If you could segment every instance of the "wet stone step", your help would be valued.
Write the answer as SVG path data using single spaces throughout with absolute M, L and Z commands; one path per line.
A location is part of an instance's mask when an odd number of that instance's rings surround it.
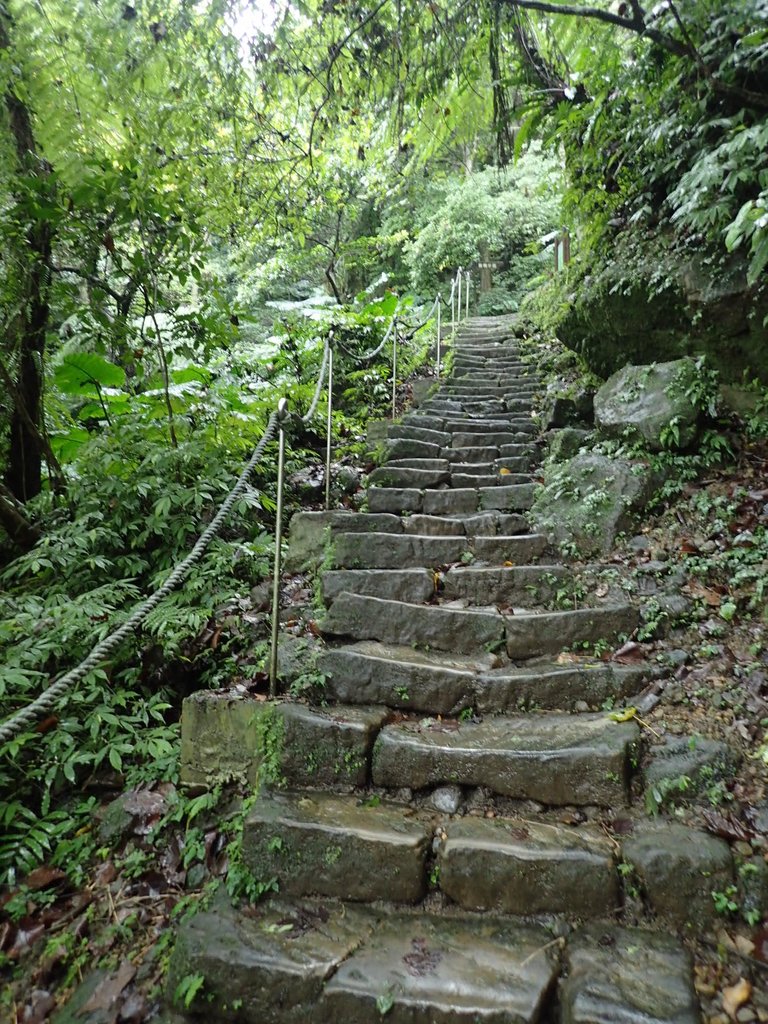
M 463 599 L 475 604 L 518 605 L 527 606 L 544 603 L 550 600 L 568 577 L 570 572 L 565 566 L 540 564 L 492 567 L 466 566 L 452 568 L 443 577 L 442 594 L 448 599 Z
M 385 1021 L 394 1024 L 534 1024 L 541 1019 L 543 1007 L 560 971 L 549 933 L 541 927 L 503 922 L 421 915 L 414 917 L 395 915 L 383 918 L 370 938 L 339 968 L 327 984 L 316 1021 L 356 1024 L 379 1021 L 383 1004 L 387 1006 Z
M 409 458 L 429 459 L 446 458 L 442 453 L 445 449 L 438 444 L 411 439 L 402 438 L 402 439 L 387 442 L 385 448 L 387 460 L 411 459 Z
M 692 958 L 679 941 L 668 935 L 595 923 L 587 926 L 569 939 L 566 949 L 567 976 L 560 983 L 561 1024 L 593 1024 L 597 1022 L 629 1024 L 697 1024 L 700 1020 L 698 1004 L 693 987 Z
M 439 724 L 434 729 L 414 721 L 383 727 L 373 748 L 372 783 L 395 789 L 406 786 L 416 789 L 443 784 L 485 786 L 495 793 L 520 799 L 533 799 L 550 806 L 595 804 L 608 807 L 626 804 L 630 759 L 635 756 L 640 730 L 635 722 L 618 723 L 603 715 L 567 715 L 546 713 L 488 719 L 482 722 L 464 722 L 450 732 Z
M 280 793 L 260 795 L 245 820 L 242 842 L 242 860 L 257 879 L 277 879 L 280 892 L 292 895 L 320 895 L 355 901 L 373 901 L 380 899 L 402 903 L 414 903 L 424 895 L 426 888 L 425 859 L 432 840 L 432 826 L 409 816 L 404 805 L 378 803 L 374 806 L 356 798 L 319 793 Z
M 644 666 L 620 666 L 607 663 L 559 664 L 552 662 L 529 663 L 524 667 L 503 667 L 480 673 L 472 682 L 471 698 L 468 702 L 478 714 L 512 713 L 532 709 L 573 711 L 582 701 L 593 709 L 599 709 L 607 701 L 621 701 L 640 691 L 651 672 Z
M 329 636 L 345 636 L 360 640 L 369 639 L 467 654 L 480 650 L 496 648 L 503 644 L 504 630 L 504 618 L 494 609 L 464 609 L 410 604 L 342 592 L 336 599 L 319 625 L 323 634 Z
M 369 534 L 362 538 L 355 534 L 337 534 L 334 539 L 331 555 L 331 567 L 351 569 L 364 568 L 393 569 L 438 566 L 460 561 L 469 549 L 467 538 L 463 536 L 425 536 L 406 534 L 395 535 L 385 534 Z
M 288 531 L 289 542 L 285 565 L 287 571 L 293 573 L 315 568 L 322 562 L 326 545 L 336 531 L 349 533 L 358 532 L 399 533 L 402 529 L 402 522 L 398 516 L 387 514 L 355 513 L 344 511 L 298 512 L 291 518 Z
M 636 609 L 628 605 L 618 605 L 558 612 L 507 615 L 507 653 L 512 660 L 519 660 L 557 654 L 577 644 L 594 644 L 602 639 L 614 643 L 621 635 L 628 635 L 639 625 L 639 615 Z
M 243 912 L 233 908 L 227 898 L 217 902 L 214 908 L 191 915 L 180 924 L 168 971 L 166 1003 L 172 1007 L 176 990 L 184 979 L 198 974 L 205 978 L 205 1020 L 219 1024 L 296 1024 L 319 1021 L 316 1010 L 326 981 L 371 935 L 379 922 L 367 908 L 330 901 L 293 903 L 284 900 L 256 903 Z
M 318 669 L 326 675 L 325 692 L 329 700 L 352 704 L 378 704 L 437 714 L 452 714 L 473 704 L 476 676 L 491 670 L 497 659 L 492 654 L 481 652 L 466 656 L 441 652 L 423 652 L 399 645 L 386 645 L 371 640 L 341 647 L 327 647 L 318 658 Z
M 526 820 L 504 819 L 489 820 L 468 817 L 448 823 L 438 851 L 440 889 L 463 908 L 473 910 L 495 910 L 505 913 L 524 915 L 559 913 L 584 918 L 614 914 L 620 905 L 620 887 L 611 842 L 595 828 L 584 827 L 577 829 Z
M 369 474 L 368 483 L 370 487 L 382 486 L 408 488 L 428 488 L 437 487 L 449 481 L 449 474 L 447 468 L 447 462 L 445 462 L 446 469 L 427 469 L 403 468 L 387 464 L 379 467 Z
M 444 447 L 450 443 L 450 435 L 447 431 L 429 429 L 409 423 L 390 426 L 387 433 L 388 440 L 413 440 L 431 443 Z
M 368 778 L 368 764 L 374 739 L 388 712 L 386 708 L 365 706 L 316 710 L 301 703 L 257 701 L 243 691 L 197 691 L 183 701 L 181 727 L 181 780 L 188 785 L 215 785 L 224 778 L 254 783 L 258 780 L 265 752 L 265 734 L 280 738 L 273 753 L 280 776 L 293 786 L 314 785 L 364 785 Z
M 388 458 L 385 464 L 386 468 L 397 469 L 418 469 L 430 471 L 447 472 L 451 467 L 446 459 L 437 457 L 433 458 L 412 457 L 397 459 Z
M 347 592 L 412 603 L 423 603 L 431 599 L 435 593 L 435 576 L 431 570 L 418 568 L 406 569 L 368 569 L 327 571 L 322 574 L 321 581 L 323 599 L 326 605 L 330 604 L 343 592 Z

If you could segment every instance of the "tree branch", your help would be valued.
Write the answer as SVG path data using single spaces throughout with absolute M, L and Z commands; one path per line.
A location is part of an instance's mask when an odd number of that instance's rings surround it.
M 31 550 L 40 539 L 42 535 L 39 529 L 28 521 L 21 513 L 12 493 L 0 482 L 0 523 L 14 544 L 24 551 Z
M 676 56 L 693 56 L 688 47 L 674 38 L 647 25 L 642 7 L 637 3 L 631 4 L 634 16 L 630 19 L 599 8 L 567 4 L 560 4 L 546 0 L 504 0 L 508 5 L 514 8 L 592 19 L 613 25 L 649 39 Z

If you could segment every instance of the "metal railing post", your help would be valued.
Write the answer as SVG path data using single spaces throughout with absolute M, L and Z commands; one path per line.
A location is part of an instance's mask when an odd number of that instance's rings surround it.
M 333 350 L 329 340 L 328 363 L 328 384 L 327 407 L 326 438 L 325 488 L 325 508 L 327 512 L 330 508 L 331 474 L 332 423 L 333 397 Z
M 284 426 L 288 413 L 288 400 L 284 397 L 278 402 L 277 412 L 279 431 L 276 522 L 275 537 L 275 550 L 272 599 L 272 623 L 269 671 L 269 698 L 275 698 L 277 691 L 278 649 L 279 629 L 279 604 L 282 557 L 282 525 L 285 451 L 285 431 Z
M 396 390 L 397 382 L 396 378 L 397 372 L 397 358 L 398 330 L 397 323 L 393 322 L 393 342 L 392 365 L 392 415 L 393 421 L 396 417 Z
M 452 337 L 455 333 L 456 327 L 456 296 L 455 291 L 456 281 L 454 276 L 451 289 L 451 329 Z
M 439 379 L 440 374 L 441 358 L 441 295 L 439 291 L 437 294 L 437 337 L 436 364 L 436 375 Z
M 465 286 L 465 317 L 468 317 L 469 307 L 469 298 L 471 278 L 471 274 L 469 270 L 466 271 Z
M 461 267 L 458 268 L 457 275 L 458 290 L 457 309 L 457 320 L 461 320 L 462 302 L 462 279 L 463 271 Z

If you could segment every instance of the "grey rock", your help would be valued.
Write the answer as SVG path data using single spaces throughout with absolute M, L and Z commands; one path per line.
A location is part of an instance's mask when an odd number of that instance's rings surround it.
M 650 748 L 650 762 L 644 772 L 646 788 L 657 787 L 666 780 L 673 780 L 685 776 L 691 780 L 695 788 L 708 785 L 717 780 L 730 777 L 737 768 L 740 759 L 737 752 L 724 743 L 699 737 L 672 737 Z
M 733 864 L 728 844 L 717 837 L 674 823 L 658 823 L 639 828 L 622 842 L 623 857 L 632 867 L 642 886 L 646 900 L 654 913 L 679 928 L 689 927 L 696 934 L 711 927 L 718 916 L 711 892 L 724 890 L 733 882 Z
M 628 432 L 648 445 L 651 449 L 659 451 L 666 447 L 686 448 L 696 437 L 699 412 L 685 392 L 698 375 L 694 360 L 689 357 L 669 362 L 652 364 L 648 366 L 628 366 L 617 372 L 600 388 L 595 397 L 595 422 L 603 433 L 613 436 L 623 436 Z M 670 425 L 674 422 L 679 441 L 672 445 L 669 433 Z
M 632 928 L 620 928 L 609 925 L 591 924 L 569 938 L 566 947 L 567 975 L 560 985 L 561 1024 L 593 1024 L 597 1022 L 629 1024 L 699 1024 L 698 1004 L 693 987 L 691 956 L 678 941 L 670 936 Z
M 462 792 L 459 786 L 445 786 L 436 788 L 430 796 L 430 803 L 434 808 L 442 813 L 452 815 L 456 813 L 461 805 L 462 801 Z
M 607 555 L 613 548 L 617 535 L 630 528 L 635 514 L 644 508 L 660 482 L 646 465 L 594 454 L 582 454 L 564 463 L 547 465 L 543 486 L 536 493 L 531 510 L 531 521 L 537 529 L 549 535 L 554 543 L 575 544 L 583 555 Z

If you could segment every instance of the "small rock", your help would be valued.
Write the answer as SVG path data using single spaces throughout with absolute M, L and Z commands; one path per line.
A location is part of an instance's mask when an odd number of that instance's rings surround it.
M 271 580 L 263 580 L 252 588 L 250 592 L 250 600 L 253 609 L 258 612 L 269 610 L 272 594 L 272 584 Z
M 413 798 L 413 790 L 407 787 L 401 787 L 393 792 L 393 799 L 398 802 L 406 803 L 410 803 Z
M 757 1019 L 757 1013 L 750 1007 L 742 1007 L 736 1014 L 736 1021 L 740 1024 L 749 1024 Z
M 462 792 L 459 786 L 444 786 L 438 788 L 431 793 L 430 801 L 433 807 L 442 813 L 451 814 L 455 814 L 458 810 L 462 801 Z
M 668 663 L 674 667 L 679 667 L 686 664 L 690 659 L 690 653 L 681 649 L 673 649 L 665 653 L 665 658 Z
M 627 543 L 628 549 L 638 552 L 648 552 L 651 548 L 651 543 L 646 537 L 639 535 L 630 539 Z
M 360 474 L 354 467 L 347 465 L 339 465 L 332 467 L 332 477 L 335 487 L 344 494 L 353 494 L 361 487 L 361 479 Z
M 584 700 L 580 700 L 575 703 L 574 707 L 574 711 L 580 713 L 589 712 L 590 708 L 588 703 Z

